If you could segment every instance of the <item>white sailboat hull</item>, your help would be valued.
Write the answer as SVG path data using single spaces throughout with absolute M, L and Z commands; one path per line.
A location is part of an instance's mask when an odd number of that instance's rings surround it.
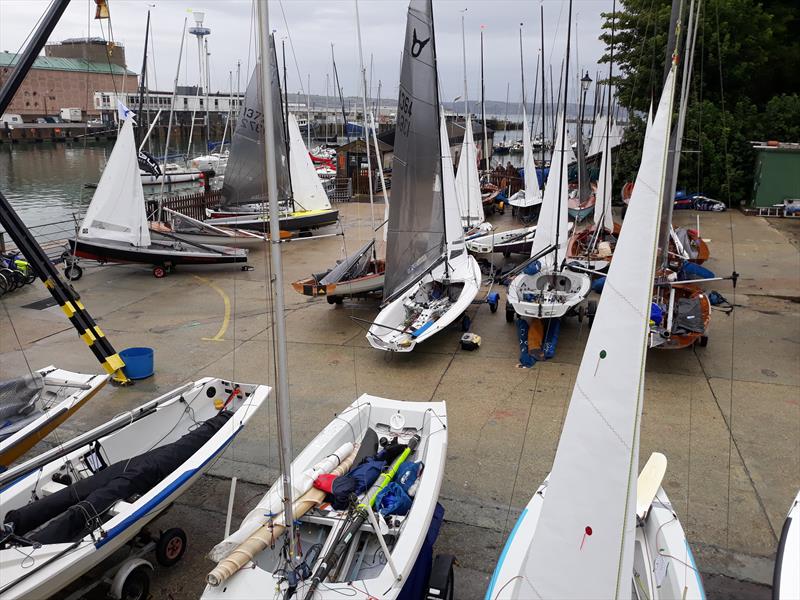
M 509 250 L 511 244 L 528 244 L 528 253 L 536 231 L 536 226 L 531 226 L 494 233 L 490 233 L 483 235 L 474 237 L 466 241 L 467 250 L 474 255 L 479 257 L 483 257 L 496 252 L 503 252 Z
M 517 208 L 530 208 L 542 205 L 542 199 L 541 195 L 527 194 L 525 189 L 521 189 L 509 198 L 508 203 L 510 205 Z
M 207 470 L 211 463 L 233 440 L 269 395 L 270 387 L 242 384 L 237 384 L 243 393 L 234 398 L 230 406 L 235 412 L 192 456 L 132 503 L 119 500 L 101 517 L 102 523 L 77 542 L 46 543 L 37 548 L 11 547 L 0 550 L 0 596 L 5 600 L 28 598 L 46 598 L 57 592 L 125 545 L 184 492 Z M 0 490 L 0 519 L 5 520 L 10 510 L 23 508 L 35 497 L 46 497 L 66 487 L 51 480 L 54 473 L 79 474 L 81 480 L 91 475 L 92 464 L 96 467 L 96 448 L 102 448 L 101 456 L 106 465 L 112 465 L 177 440 L 201 422 L 217 415 L 215 401 L 226 400 L 231 392 L 230 383 L 211 378 L 203 378 L 161 397 L 152 412 L 99 439 L 98 446 L 89 443 L 22 476 Z M 148 412 L 144 405 L 131 413 Z
M 44 378 L 44 387 L 38 394 L 35 404 L 35 409 L 24 418 L 16 421 L 10 418 L 0 428 L 0 469 L 6 468 L 15 460 L 26 452 L 51 431 L 78 410 L 96 394 L 108 381 L 108 375 L 95 375 L 70 372 L 50 366 L 38 371 Z
M 587 274 L 573 272 L 566 269 L 556 273 L 548 270 L 541 271 L 533 275 L 521 274 L 515 277 L 509 286 L 507 294 L 508 301 L 513 307 L 516 314 L 525 317 L 538 318 L 542 319 L 563 317 L 587 296 L 591 287 L 591 280 Z
M 645 523 L 637 527 L 634 557 L 634 571 L 631 575 L 633 586 L 645 591 L 640 597 L 655 600 L 673 600 L 678 597 L 687 600 L 705 600 L 705 595 L 700 576 L 680 522 L 675 516 L 665 491 L 660 487 Z M 545 501 L 549 475 L 523 510 L 517 522 L 509 535 L 486 593 L 484 600 L 519 600 L 538 597 L 534 585 L 526 576 L 525 568 L 527 553 L 533 539 Z M 599 596 L 596 600 L 607 600 Z
M 464 252 L 456 260 L 449 263 L 449 268 L 444 264 L 439 265 L 420 281 L 384 308 L 375 319 L 366 336 L 371 346 L 380 350 L 396 352 L 410 352 L 420 343 L 428 339 L 458 319 L 471 304 L 477 294 L 481 282 L 480 268 L 473 257 Z M 419 311 L 414 300 L 430 286 L 442 283 L 447 275 L 450 288 L 461 287 L 457 297 L 450 297 L 449 305 L 444 301 L 438 305 L 434 301 L 426 302 L 429 306 Z M 409 323 L 409 307 L 414 304 L 413 314 L 419 314 Z
M 773 599 L 778 600 L 790 600 L 794 598 L 800 598 L 800 493 L 798 493 L 789 511 L 781 533 L 780 544 L 777 552 L 773 582 Z
M 359 442 L 368 427 L 376 431 L 379 438 L 399 435 L 403 444 L 415 434 L 421 437 L 418 449 L 406 460 L 423 462 L 425 466 L 411 508 L 399 528 L 390 530 L 385 536 L 399 578 L 395 578 L 380 550 L 369 523 L 358 534 L 365 545 L 361 551 L 346 553 L 340 573 L 356 575 L 352 578 L 344 576 L 335 581 L 326 581 L 317 588 L 313 596 L 314 600 L 347 598 L 356 590 L 369 590 L 382 599 L 390 600 L 397 597 L 406 581 L 422 547 L 438 498 L 443 477 L 447 447 L 447 418 L 445 402 L 422 403 L 397 401 L 364 394 L 341 413 L 311 441 L 292 463 L 292 481 L 297 481 L 313 467 L 347 443 Z M 255 556 L 251 563 L 217 586 L 208 585 L 202 596 L 203 600 L 221 599 L 252 600 L 282 596 L 276 589 L 279 576 L 274 572 L 282 566 L 281 549 L 284 541 L 280 538 L 272 548 L 268 547 Z M 324 543 L 323 556 L 341 521 L 343 513 L 320 507 L 301 517 L 298 527 L 303 547 L 308 548 L 313 543 Z M 281 505 L 283 479 L 279 479 L 245 519 L 240 531 L 232 534 L 232 539 L 259 526 L 267 507 Z M 304 598 L 311 582 L 311 578 L 300 582 L 293 598 Z M 404 421 L 400 429 L 390 426 L 400 418 Z

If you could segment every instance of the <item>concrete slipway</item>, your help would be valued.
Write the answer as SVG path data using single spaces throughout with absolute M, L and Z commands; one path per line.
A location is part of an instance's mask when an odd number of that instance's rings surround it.
M 732 316 L 714 311 L 709 347 L 649 354 L 642 434 L 641 460 L 657 449 L 670 459 L 665 485 L 686 530 L 711 597 L 767 598 L 777 540 L 788 506 L 800 486 L 800 255 L 797 244 L 800 222 L 778 223 L 734 212 L 701 215 L 702 236 L 710 239 L 712 258 L 706 265 L 719 274 L 729 274 L 734 267 L 741 275 L 735 295 L 726 281 L 711 285 L 738 306 Z M 342 408 L 363 392 L 409 400 L 447 400 L 450 423 L 447 468 L 441 498 L 447 517 L 436 550 L 458 555 L 457 598 L 482 598 L 503 543 L 520 509 L 549 470 L 588 330 L 572 319 L 563 328 L 556 358 L 527 370 L 518 369 L 515 329 L 485 304 L 472 306 L 473 329 L 484 341 L 476 353 L 459 349 L 457 329 L 439 335 L 408 355 L 388 355 L 370 348 L 353 316 L 368 320 L 378 312 L 376 302 L 355 301 L 336 307 L 288 291 L 287 321 L 294 448 L 297 452 Z M 109 388 L 59 430 L 61 440 L 193 378 L 212 375 L 262 383 L 273 383 L 270 306 L 266 291 L 268 261 L 263 249 L 251 254 L 252 272 L 226 267 L 184 269 L 162 280 L 153 279 L 148 269 L 132 266 L 89 269 L 75 287 L 116 348 L 143 345 L 156 348 L 157 376 L 126 389 Z M 212 470 L 161 519 L 164 526 L 183 526 L 190 536 L 187 557 L 173 570 L 158 569 L 153 580 L 153 598 L 197 598 L 210 564 L 202 556 L 223 534 L 230 476 L 239 476 L 235 515 L 242 516 L 276 476 L 277 456 L 273 406 L 266 407 Z M 89 373 L 100 368 L 57 307 L 36 310 L 22 306 L 48 296 L 39 283 L 4 298 L 0 316 L 0 377 L 9 377 L 51 364 Z M 284 244 L 286 282 L 322 269 L 342 254 L 342 237 Z M 351 251 L 370 230 L 370 208 L 362 204 L 340 205 Z M 676 221 L 694 224 L 695 213 L 676 213 Z M 512 224 L 508 214 L 495 220 L 506 229 Z

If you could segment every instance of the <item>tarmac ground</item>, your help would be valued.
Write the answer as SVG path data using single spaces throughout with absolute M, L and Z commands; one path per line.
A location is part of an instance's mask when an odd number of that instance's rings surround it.
M 772 220 L 732 212 L 699 214 L 702 236 L 710 242 L 711 258 L 705 265 L 719 275 L 741 274 L 735 291 L 728 280 L 709 284 L 736 305 L 732 315 L 713 310 L 709 346 L 677 351 L 649 351 L 641 438 L 641 463 L 657 450 L 670 459 L 664 485 L 685 530 L 711 598 L 768 598 L 775 551 L 786 512 L 800 485 L 800 251 L 797 244 L 800 222 Z M 435 551 L 458 556 L 456 599 L 482 599 L 503 544 L 519 513 L 551 467 L 589 325 L 569 318 L 562 328 L 556 357 L 526 370 L 517 367 L 518 347 L 515 328 L 481 302 L 468 309 L 473 331 L 483 338 L 479 351 L 462 351 L 458 326 L 442 332 L 407 355 L 390 355 L 370 348 L 361 322 L 377 315 L 376 300 L 347 300 L 340 307 L 299 295 L 289 287 L 290 282 L 327 268 L 370 236 L 373 221 L 369 204 L 338 204 L 346 235 L 295 241 L 282 245 L 286 286 L 289 372 L 294 454 L 300 451 L 335 415 L 362 393 L 412 401 L 447 400 L 449 423 L 449 450 L 440 499 L 447 513 Z M 181 268 L 159 281 L 143 266 L 88 267 L 75 288 L 116 349 L 143 345 L 155 348 L 156 375 L 131 387 L 106 389 L 58 431 L 58 439 L 66 439 L 190 380 L 207 375 L 275 385 L 268 257 L 264 248 L 251 251 L 252 272 L 233 266 Z M 155 567 L 151 597 L 178 600 L 198 597 L 211 564 L 203 555 L 223 536 L 231 475 L 239 478 L 234 507 L 234 528 L 277 476 L 278 457 L 274 405 L 269 402 L 212 468 L 154 526 L 187 530 L 190 545 L 183 561 L 171 569 Z M 50 365 L 81 372 L 97 372 L 101 369 L 58 307 L 30 308 L 25 306 L 50 296 L 39 282 L 0 299 L 0 379 Z M 675 212 L 676 224 L 696 225 L 697 212 Z M 501 229 L 515 226 L 510 214 L 492 218 Z M 381 223 L 383 206 L 375 208 L 374 223 Z

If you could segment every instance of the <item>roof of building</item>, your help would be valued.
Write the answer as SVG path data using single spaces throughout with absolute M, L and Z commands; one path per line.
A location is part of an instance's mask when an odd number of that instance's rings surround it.
M 362 150 L 365 148 L 366 144 L 363 138 L 359 138 L 352 141 L 337 148 L 337 153 L 344 152 Z M 393 146 L 379 139 L 378 142 L 378 147 L 382 153 L 385 152 L 389 152 L 393 150 Z M 370 145 L 370 149 L 374 146 Z
M 137 76 L 137 73 L 133 72 L 115 64 L 89 61 L 84 59 L 52 57 L 39 56 L 35 60 L 33 68 L 38 69 L 63 71 L 74 72 L 88 72 L 102 74 L 124 75 L 126 73 L 131 76 Z M 19 55 L 8 52 L 0 52 L 0 68 L 7 67 L 12 67 L 16 65 Z

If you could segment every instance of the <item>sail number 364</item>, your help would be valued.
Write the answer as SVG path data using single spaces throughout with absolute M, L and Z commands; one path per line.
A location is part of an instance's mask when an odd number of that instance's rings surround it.
M 412 112 L 413 101 L 401 87 L 398 105 L 398 110 L 397 127 L 405 137 L 408 135 L 410 128 Z

